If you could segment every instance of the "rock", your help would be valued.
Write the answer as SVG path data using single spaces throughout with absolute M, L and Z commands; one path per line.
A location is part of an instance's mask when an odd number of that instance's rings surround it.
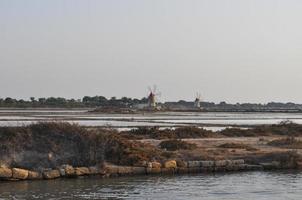
M 213 167 L 215 164 L 215 162 L 213 161 L 200 161 L 200 166 L 203 167 Z
M 110 165 L 106 165 L 105 168 L 105 172 L 109 174 L 118 174 L 118 166 Z
M 225 160 L 226 162 L 227 167 L 228 166 L 232 166 L 233 164 L 232 160 Z
M 90 173 L 88 168 L 86 167 L 79 167 L 75 168 L 75 174 L 78 176 L 90 175 L 88 174 Z
M 92 166 L 94 167 L 90 167 L 88 168 L 89 170 L 89 174 L 93 175 L 100 174 L 100 170 L 96 167 Z
M 132 167 L 133 174 L 140 175 L 146 174 L 146 168 L 144 167 Z
M 246 170 L 247 169 L 247 165 L 245 164 L 240 164 L 242 165 L 238 165 L 238 170 Z
M 233 165 L 231 171 L 239 171 L 240 169 L 240 165 Z
M 232 163 L 234 165 L 240 165 L 245 163 L 246 162 L 242 159 L 238 159 L 240 160 L 233 160 Z
M 49 171 L 44 171 L 43 173 L 43 177 L 46 179 L 54 179 L 60 177 L 60 173 L 59 170 L 47 170 Z
M 215 171 L 215 167 L 200 167 L 199 170 L 200 173 L 206 173 Z M 220 170 L 219 168 L 218 170 Z
M 65 169 L 61 168 L 59 169 L 58 169 L 60 173 L 60 176 L 65 177 L 63 176 L 67 176 L 66 175 Z
M 188 160 L 187 165 L 189 168 L 193 168 L 200 167 L 200 165 L 201 161 L 189 161 Z
M 302 169 L 302 161 L 298 161 L 297 160 L 296 165 L 298 169 Z
M 228 165 L 228 162 L 225 160 L 219 160 L 214 162 L 216 168 L 217 167 L 224 167 Z
M 125 175 L 132 174 L 133 170 L 132 172 L 132 167 L 123 166 L 119 166 L 121 167 L 118 167 L 118 174 L 121 175 Z
M 177 168 L 177 173 L 180 174 L 185 174 L 189 173 L 189 169 L 186 167 L 181 167 Z
M 12 176 L 12 170 L 8 168 L 4 167 L 1 167 L 0 170 L 0 178 L 11 178 Z
M 227 170 L 228 169 L 224 166 L 217 166 L 213 167 L 213 170 L 212 171 L 218 172 L 222 172 Z
M 164 174 L 170 174 L 171 175 L 175 173 L 176 169 L 177 168 L 161 168 L 161 173 Z
M 275 167 L 279 169 L 280 168 L 282 167 L 280 162 L 278 161 L 273 161 L 272 163 Z M 289 167 L 293 167 L 290 165 L 289 163 Z
M 65 176 L 69 177 L 76 176 L 76 173 L 74 167 L 70 165 L 63 165 L 62 168 L 62 170 L 63 168 L 65 172 Z
M 151 162 L 152 166 L 152 168 L 161 168 L 162 167 L 161 163 L 157 162 Z
M 200 172 L 200 168 L 198 167 L 190 167 L 192 168 L 188 168 L 188 173 L 199 173 Z
M 134 165 L 137 167 L 148 167 L 148 162 L 146 161 L 140 161 Z
M 187 162 L 180 160 L 175 161 L 177 162 L 177 167 L 185 168 L 189 167 L 188 166 Z
M 259 165 L 247 165 L 246 168 L 248 170 L 263 170 L 264 169 L 263 166 Z
M 171 161 L 167 161 L 164 163 L 164 167 L 167 168 L 177 168 L 177 164 L 175 160 L 169 160 Z
M 234 167 L 237 165 L 230 164 L 232 165 L 228 165 L 224 168 L 228 171 L 233 171 L 237 168 Z
M 12 174 L 13 178 L 18 179 L 24 180 L 28 178 L 28 170 L 17 168 L 13 168 L 12 170 L 13 176 Z
M 147 175 L 148 174 L 160 174 L 161 172 L 161 168 L 146 168 Z
M 278 169 L 280 166 L 278 162 L 273 162 L 269 163 L 259 163 L 263 168 L 263 169 L 267 170 Z
M 41 173 L 32 171 L 28 171 L 28 178 L 29 180 L 42 179 L 43 177 Z

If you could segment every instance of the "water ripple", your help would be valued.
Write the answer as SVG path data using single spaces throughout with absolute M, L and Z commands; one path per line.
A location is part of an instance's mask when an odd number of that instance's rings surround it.
M 243 200 L 254 199 L 260 200 L 269 199 L 279 200 L 288 199 L 301 199 L 302 195 L 302 174 L 292 171 L 287 172 L 256 172 L 240 173 L 201 175 L 167 176 L 155 176 L 127 177 L 108 179 L 64 179 L 49 181 L 40 181 L 4 182 L 0 183 L 0 200 L 5 199 L 99 199 L 103 200 L 108 199 L 118 200 L 123 199 L 171 199 L 175 200 L 180 199 L 205 199 L 212 200 L 226 199 L 230 200 L 235 199 L 245 199 Z

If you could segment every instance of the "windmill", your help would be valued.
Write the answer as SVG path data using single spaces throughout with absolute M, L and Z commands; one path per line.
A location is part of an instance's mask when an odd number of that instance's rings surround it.
M 195 108 L 199 108 L 202 106 L 200 105 L 201 99 L 201 94 L 200 93 L 196 93 L 196 97 L 194 102 L 194 106 Z
M 157 104 L 156 106 L 158 99 L 158 97 L 162 96 L 161 95 L 161 93 L 157 91 L 157 88 L 155 84 L 153 87 L 153 90 L 149 85 L 148 90 L 149 90 L 148 97 L 148 107 L 151 108 L 156 108 Z

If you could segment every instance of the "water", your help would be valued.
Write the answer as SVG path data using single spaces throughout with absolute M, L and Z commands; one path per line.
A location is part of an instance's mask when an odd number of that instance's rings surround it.
M 195 200 L 199 199 L 214 200 L 226 199 L 231 200 L 265 200 L 269 199 L 280 200 L 288 199 L 297 200 L 302 198 L 302 173 L 293 171 L 287 172 L 246 172 L 222 174 L 196 175 L 170 176 L 152 176 L 126 177 L 107 179 L 90 178 L 80 179 L 60 179 L 49 181 L 33 181 L 11 182 L 0 182 L 0 199 L 138 199 L 181 200 L 186 199 Z
M 170 127 L 196 125 L 212 130 L 218 129 L 222 127 L 241 126 L 249 126 L 267 124 L 276 124 L 286 120 L 289 120 L 302 125 L 302 113 L 210 113 L 202 112 L 198 113 L 194 112 L 172 112 L 156 113 L 134 114 L 98 114 L 86 112 L 89 110 L 0 110 L 0 126 L 20 126 L 30 124 L 38 121 L 42 121 L 65 120 L 63 121 L 78 123 L 83 126 L 91 126 L 121 128 L 144 126 L 149 126 Z

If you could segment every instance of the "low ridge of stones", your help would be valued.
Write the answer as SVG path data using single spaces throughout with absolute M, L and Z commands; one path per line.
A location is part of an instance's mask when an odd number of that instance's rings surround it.
M 114 177 L 123 176 L 141 175 L 168 174 L 179 174 L 202 173 L 220 172 L 229 171 L 238 171 L 261 170 L 267 170 L 302 167 L 302 163 L 296 163 L 285 166 L 276 161 L 269 163 L 261 163 L 254 165 L 246 164 L 244 160 L 239 159 L 237 160 L 228 160 L 206 161 L 191 161 L 169 160 L 163 163 L 155 161 L 142 163 L 142 166 L 119 166 L 107 164 L 101 167 L 94 166 L 88 167 L 75 167 L 68 165 L 63 165 L 55 169 L 46 169 L 39 171 L 35 171 L 17 168 L 0 167 L 0 180 L 10 181 L 23 180 L 39 180 L 44 179 L 46 180 L 60 178 L 74 178 L 84 176 Z

